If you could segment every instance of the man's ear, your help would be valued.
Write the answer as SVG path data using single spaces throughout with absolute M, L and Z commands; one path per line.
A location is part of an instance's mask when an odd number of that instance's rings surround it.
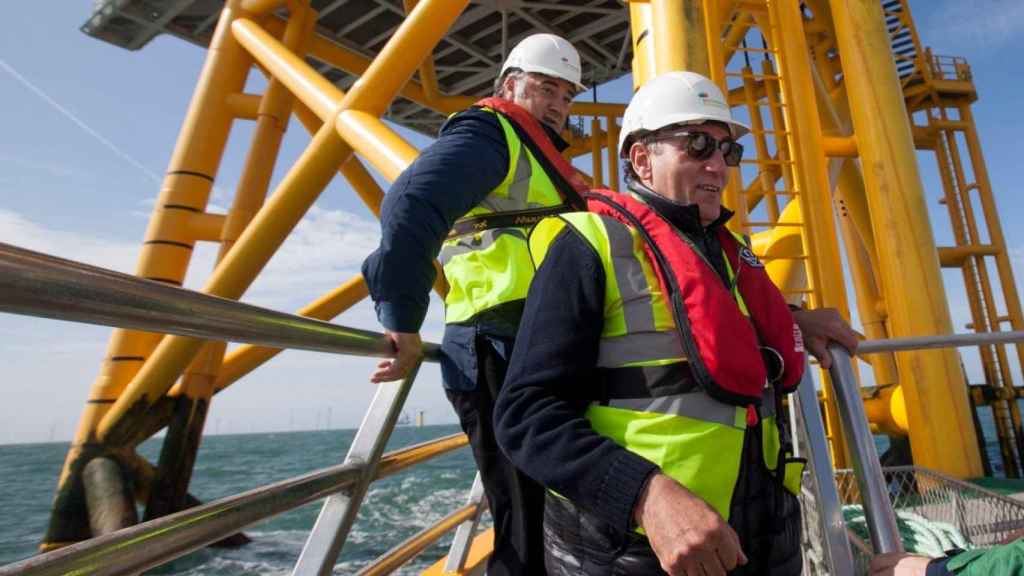
M 513 100 L 514 98 L 517 79 L 516 74 L 511 73 L 506 75 L 501 84 L 502 89 L 501 92 L 501 97 L 508 100 Z
M 633 168 L 642 183 L 649 184 L 652 178 L 651 151 L 645 144 L 638 141 L 632 143 L 629 152 L 630 161 Z

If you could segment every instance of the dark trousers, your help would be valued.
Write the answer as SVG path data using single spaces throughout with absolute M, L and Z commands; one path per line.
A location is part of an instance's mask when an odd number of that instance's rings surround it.
M 459 417 L 461 426 L 469 439 L 494 521 L 494 550 L 488 562 L 487 575 L 492 576 L 515 575 L 544 575 L 543 523 L 544 489 L 538 484 L 515 468 L 500 449 L 494 436 L 493 415 L 495 400 L 505 377 L 508 363 L 494 349 L 488 340 L 477 337 L 476 346 L 478 369 L 477 387 L 471 391 L 445 391 Z

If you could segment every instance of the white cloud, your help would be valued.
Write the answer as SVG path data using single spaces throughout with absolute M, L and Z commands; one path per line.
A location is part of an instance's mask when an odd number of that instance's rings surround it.
M 140 247 L 140 243 L 131 243 L 70 231 L 53 230 L 30 220 L 16 212 L 0 209 L 0 241 L 31 250 L 124 272 L 132 272 Z
M 358 273 L 361 262 L 377 245 L 379 235 L 377 223 L 341 210 L 326 210 L 313 207 L 301 221 L 256 281 L 246 299 L 257 304 L 286 310 L 299 307 Z M 134 270 L 141 242 L 110 238 L 88 233 L 52 229 L 31 220 L 16 212 L 0 209 L 0 241 L 39 252 L 128 273 Z M 185 286 L 196 290 L 202 287 L 213 268 L 218 246 L 211 243 L 200 243 L 194 251 Z

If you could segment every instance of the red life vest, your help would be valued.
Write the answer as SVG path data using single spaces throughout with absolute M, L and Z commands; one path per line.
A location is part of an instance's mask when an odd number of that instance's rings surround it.
M 490 97 L 479 100 L 474 106 L 489 108 L 503 114 L 509 120 L 545 170 L 567 203 L 581 209 L 577 197 L 586 196 L 588 211 L 609 215 L 645 233 L 649 240 L 645 247 L 651 262 L 655 264 L 663 293 L 670 296 L 677 327 L 695 376 L 707 392 L 725 402 L 742 405 L 760 402 L 767 374 L 758 346 L 767 346 L 777 351 L 783 360 L 783 374 L 775 386 L 785 392 L 795 390 L 804 370 L 804 351 L 800 333 L 782 296 L 752 253 L 723 228 L 718 231 L 719 239 L 735 275 L 738 289 L 751 316 L 744 316 L 732 295 L 723 285 L 717 274 L 671 226 L 648 206 L 627 195 L 604 189 L 589 190 L 579 171 L 560 155 L 536 118 L 521 106 L 502 98 Z M 666 276 L 662 268 L 673 272 Z
M 513 125 L 524 144 L 528 146 L 536 160 L 541 163 L 547 174 L 567 204 L 579 210 L 585 210 L 585 205 L 581 197 L 588 187 L 579 170 L 572 166 L 557 150 L 538 120 L 526 109 L 506 99 L 495 97 L 487 97 L 476 102 L 473 107 L 486 107 L 501 113 Z
M 586 194 L 589 211 L 612 217 L 639 231 L 645 239 L 645 250 L 656 271 L 663 292 L 669 298 L 683 347 L 696 380 L 708 394 L 724 402 L 739 405 L 760 403 L 767 376 L 766 370 L 759 346 L 772 347 L 783 358 L 783 373 L 776 383 L 776 389 L 786 392 L 794 391 L 804 371 L 804 350 L 800 333 L 782 296 L 754 255 L 724 228 L 718 230 L 718 238 L 733 272 L 737 289 L 746 305 L 750 317 L 744 315 L 734 297 L 708 262 L 686 241 L 678 231 L 646 204 L 628 195 L 605 190 L 593 190 Z

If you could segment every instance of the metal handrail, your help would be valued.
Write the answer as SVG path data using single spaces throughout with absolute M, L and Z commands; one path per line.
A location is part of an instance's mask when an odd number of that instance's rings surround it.
M 836 405 L 844 430 L 851 442 L 850 452 L 863 501 L 865 516 L 871 539 L 876 553 L 903 551 L 895 516 L 868 423 L 854 373 L 851 356 L 847 350 L 837 345 L 831 345 L 828 350 L 832 360 L 830 371 L 835 394 Z M 868 341 L 859 344 L 857 354 L 863 354 L 918 349 L 962 347 L 1006 343 L 1024 341 L 1024 331 L 1014 331 L 915 337 Z
M 1024 341 L 1024 331 L 1007 331 L 1005 332 L 987 332 L 968 334 L 960 334 L 882 339 L 861 342 L 858 346 L 857 354 L 862 355 L 885 352 L 941 348 L 961 347 L 998 344 Z
M 476 515 L 480 505 L 467 504 L 453 511 L 433 525 L 421 531 L 397 545 L 358 572 L 356 576 L 383 576 L 391 573 L 407 563 L 428 548 L 446 534 Z
M 67 574 L 126 575 L 139 573 L 170 561 L 213 543 L 248 526 L 354 486 L 364 471 L 365 464 L 351 462 L 316 471 L 205 504 L 18 562 L 0 568 L 0 576 L 45 576 Z M 374 479 L 386 477 L 415 464 L 465 446 L 467 442 L 465 435 L 459 433 L 391 452 L 382 459 Z
M 830 370 L 837 409 L 844 431 L 849 443 L 848 447 L 862 497 L 865 516 L 870 536 L 876 553 L 899 552 L 903 550 L 894 512 L 887 490 L 879 459 L 853 371 L 852 360 L 847 350 L 837 345 L 831 345 L 828 350 L 833 362 Z
M 853 558 L 842 513 L 842 506 L 835 481 L 833 467 L 829 457 L 828 443 L 809 364 L 807 362 L 802 379 L 796 391 L 796 403 L 800 413 L 808 444 L 808 454 L 818 513 L 828 564 L 833 574 L 853 574 L 854 566 Z M 799 444 L 794 440 L 794 447 Z
M 386 357 L 395 354 L 390 341 L 381 333 L 353 328 L 267 309 L 32 251 L 0 242 L 0 311 L 26 315 L 209 339 L 248 343 L 265 346 L 368 356 Z M 426 343 L 423 348 L 425 360 L 437 361 L 438 345 Z

